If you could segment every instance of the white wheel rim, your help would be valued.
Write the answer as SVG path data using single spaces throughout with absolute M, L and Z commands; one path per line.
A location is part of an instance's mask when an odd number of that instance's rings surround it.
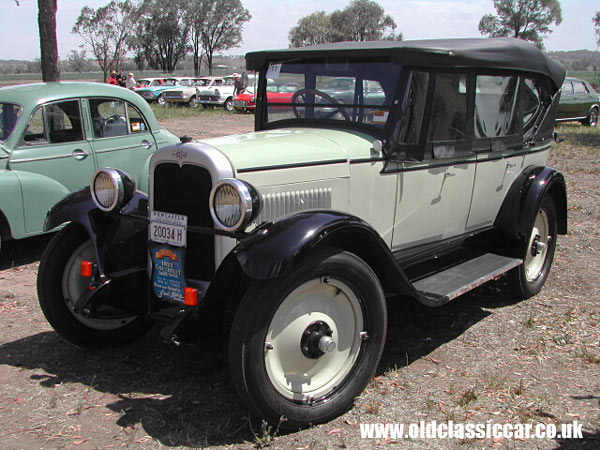
M 548 217 L 545 211 L 540 209 L 537 214 L 528 244 L 525 260 L 525 273 L 527 281 L 532 282 L 536 281 L 542 273 L 548 250 L 550 244 L 549 225 Z M 534 254 L 534 248 L 538 248 L 536 254 Z
M 87 261 L 96 262 L 94 249 L 91 241 L 88 240 L 79 246 L 73 253 L 65 265 L 62 281 L 62 292 L 69 311 L 80 323 L 90 328 L 104 331 L 117 329 L 126 325 L 136 319 L 136 316 L 114 319 L 105 319 L 89 318 L 75 312 L 74 307 L 77 300 L 89 287 L 89 278 L 81 277 L 81 261 Z
M 351 289 L 342 281 L 329 278 L 327 282 L 317 279 L 306 282 L 292 291 L 281 304 L 272 319 L 267 332 L 265 342 L 265 366 L 270 381 L 276 390 L 287 399 L 309 403 L 327 395 L 342 383 L 351 370 L 359 354 L 362 340 L 359 334 L 363 331 L 364 321 L 359 300 Z M 317 359 L 308 358 L 303 354 L 300 344 L 303 333 L 314 321 L 324 321 L 333 331 L 332 337 L 336 344 L 335 350 L 325 353 Z

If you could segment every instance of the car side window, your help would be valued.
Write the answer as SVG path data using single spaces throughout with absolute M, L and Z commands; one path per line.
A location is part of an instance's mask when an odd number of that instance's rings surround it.
M 23 136 L 23 142 L 27 145 L 32 145 L 40 143 L 47 143 L 46 131 L 44 117 L 44 107 L 39 107 L 34 113 L 27 127 Z
M 80 109 L 78 100 L 72 100 L 70 101 L 52 103 L 45 106 L 46 120 L 48 128 L 48 136 L 51 143 L 57 143 L 74 142 L 83 140 L 83 132 Z
M 517 133 L 517 94 L 518 76 L 477 76 L 476 79 L 474 130 L 474 138 L 492 138 L 513 135 Z
M 562 87 L 562 95 L 567 96 L 572 96 L 573 94 L 573 86 L 571 82 L 565 82 Z
M 587 94 L 588 92 L 586 86 L 581 82 L 574 82 L 573 84 L 574 90 L 574 94 L 577 95 Z
M 125 102 L 121 100 L 101 98 L 103 99 L 90 99 L 89 102 L 95 139 L 121 136 L 129 134 L 128 129 Z
M 27 145 L 32 145 L 46 143 L 58 143 L 75 142 L 83 140 L 83 132 L 80 109 L 78 100 L 71 100 L 69 101 L 51 103 L 37 109 L 34 113 L 23 136 L 23 142 Z
M 433 158 L 446 158 L 456 156 L 457 151 L 455 143 L 465 141 L 466 137 L 467 111 L 467 78 L 466 74 L 446 73 L 436 73 L 435 86 L 427 139 L 428 144 L 432 144 Z
M 523 82 L 521 103 L 523 111 L 523 137 L 526 141 L 534 132 L 534 128 L 539 118 L 544 112 L 545 104 L 548 100 L 543 85 L 539 79 L 525 78 Z
M 129 131 L 132 133 L 137 133 L 149 131 L 147 125 L 142 115 L 138 109 L 134 106 L 127 102 L 127 108 L 129 124 Z
M 402 119 L 397 123 L 394 133 L 395 139 L 399 144 L 416 145 L 419 143 L 423 121 L 423 117 L 426 103 L 429 80 L 429 73 L 420 71 L 412 71 L 408 83 L 408 90 L 402 105 Z

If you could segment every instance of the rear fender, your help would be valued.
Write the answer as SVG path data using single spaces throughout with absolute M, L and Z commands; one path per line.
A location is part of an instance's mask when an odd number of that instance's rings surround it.
M 567 195 L 565 181 L 561 173 L 554 169 L 546 166 L 533 166 L 526 169 L 521 174 L 513 183 L 507 194 L 496 220 L 495 225 L 509 245 L 509 253 L 517 257 L 521 257 L 533 223 L 544 196 L 548 195 L 553 199 L 557 214 L 557 228 L 558 234 L 567 234 Z

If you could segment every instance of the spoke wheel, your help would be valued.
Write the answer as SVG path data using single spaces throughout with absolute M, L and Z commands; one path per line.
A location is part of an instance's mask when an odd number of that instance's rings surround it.
M 542 201 L 536 215 L 526 242 L 523 257 L 523 264 L 509 272 L 509 282 L 517 295 L 523 298 L 528 298 L 540 292 L 545 283 L 551 268 L 556 245 L 557 229 L 556 209 L 552 198 L 545 196 Z
M 376 276 L 365 262 L 353 254 L 332 249 L 327 249 L 308 257 L 297 267 L 283 276 L 264 282 L 254 282 L 243 297 L 232 324 L 229 353 L 231 371 L 235 387 L 255 413 L 274 424 L 284 417 L 281 428 L 296 429 L 333 419 L 351 407 L 355 397 L 360 394 L 374 373 L 384 346 L 387 323 L 387 316 L 384 293 Z
M 75 226 L 70 226 L 55 235 L 47 247 L 40 262 L 37 283 L 38 296 L 41 308 L 50 325 L 62 336 L 73 343 L 82 347 L 95 348 L 123 345 L 144 335 L 151 326 L 142 316 L 125 315 L 106 309 L 103 317 L 87 317 L 74 311 L 74 305 L 83 292 L 89 288 L 89 279 L 81 276 L 81 262 L 85 260 L 95 262 L 95 254 L 92 244 L 84 230 Z
M 347 376 L 356 360 L 361 347 L 360 334 L 363 330 L 363 316 L 360 303 L 353 291 L 342 280 L 328 279 L 326 283 L 319 279 L 314 279 L 303 284 L 290 293 L 279 307 L 272 319 L 267 332 L 265 345 L 273 347 L 265 356 L 265 365 L 270 382 L 281 395 L 289 400 L 308 402 L 328 395 Z M 330 337 L 325 333 L 314 331 L 310 326 L 316 322 L 321 322 L 331 330 Z M 327 340 L 333 343 L 334 351 L 323 351 L 318 346 Z M 303 336 L 311 336 L 310 341 L 302 342 Z

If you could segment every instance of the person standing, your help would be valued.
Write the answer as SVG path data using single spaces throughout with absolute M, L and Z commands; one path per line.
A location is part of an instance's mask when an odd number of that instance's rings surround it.
M 122 87 L 126 87 L 126 78 L 123 72 L 123 68 L 119 69 L 119 73 L 116 77 L 116 79 L 118 83 L 118 85 Z
M 129 73 L 127 77 L 126 84 L 127 89 L 133 90 L 136 86 L 137 83 L 135 78 L 134 77 L 133 73 Z
M 110 77 L 107 83 L 118 86 L 119 84 L 117 80 L 117 75 L 115 70 L 111 71 Z

